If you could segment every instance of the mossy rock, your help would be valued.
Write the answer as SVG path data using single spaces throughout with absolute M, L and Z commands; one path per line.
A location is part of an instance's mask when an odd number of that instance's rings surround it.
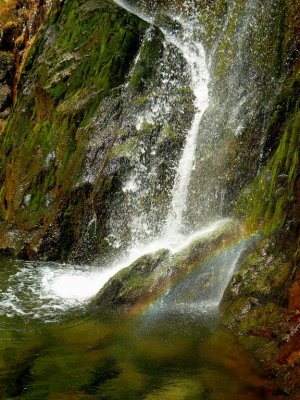
M 0 141 L 0 217 L 6 225 L 6 230 L 12 223 L 16 232 L 20 230 L 26 233 L 33 249 L 38 250 L 42 242 L 52 234 L 56 237 L 60 230 L 57 226 L 61 220 L 61 212 L 71 201 L 72 194 L 76 191 L 83 172 L 89 139 L 95 135 L 95 127 L 84 130 L 90 123 L 101 103 L 113 90 L 123 83 L 138 49 L 140 39 L 146 26 L 143 22 L 106 0 L 96 2 L 83 0 L 73 3 L 69 1 L 59 5 L 55 3 L 49 19 L 39 34 L 30 52 L 25 65 L 19 90 L 19 97 Z M 80 218 L 72 218 L 68 231 L 75 242 L 80 237 L 82 228 Z M 68 238 L 60 236 L 63 253 L 72 246 Z M 85 205 L 79 209 L 83 218 L 89 206 Z M 112 143 L 108 142 L 104 151 L 109 154 Z M 16 253 L 19 253 L 19 241 L 16 233 Z M 55 154 L 55 158 L 47 162 L 48 154 Z M 5 53 L 0 53 L 0 60 L 7 58 Z M 64 241 L 68 242 L 68 246 L 63 245 Z
M 128 267 L 123 269 L 112 278 L 100 291 L 93 302 L 95 306 L 101 309 L 126 309 L 132 311 L 140 305 L 150 302 L 158 297 L 162 296 L 166 291 L 175 286 L 183 277 L 187 278 L 192 275 L 195 271 L 200 271 L 213 256 L 215 254 L 221 252 L 240 237 L 241 233 L 238 227 L 234 224 L 228 224 L 213 232 L 209 235 L 200 237 L 173 255 L 167 250 L 162 249 L 154 253 L 148 254 L 141 257 Z M 209 275 L 206 280 L 210 281 L 211 276 Z M 199 292 L 206 289 L 200 287 Z M 209 283 L 207 288 L 211 289 Z
M 293 227 L 297 222 L 296 185 L 299 173 L 299 134 L 300 122 L 299 99 L 299 71 L 296 70 L 294 76 L 287 81 L 282 90 L 275 101 L 274 110 L 269 122 L 267 129 L 268 141 L 267 143 L 269 160 L 266 165 L 249 186 L 245 188 L 237 204 L 237 214 L 245 217 L 246 223 L 250 229 L 262 229 L 266 235 L 270 235 L 284 227 L 289 219 Z M 277 135 L 281 135 L 280 139 Z
M 100 291 L 97 295 L 95 301 L 95 305 L 103 307 L 111 307 L 116 308 L 135 304 L 139 301 L 143 301 L 154 289 L 156 285 L 155 277 L 157 273 L 160 274 L 160 270 L 163 266 L 170 255 L 169 250 L 160 250 L 157 252 L 143 256 L 128 267 L 122 270 L 113 277 Z
M 250 335 L 256 332 L 265 328 L 272 327 L 280 322 L 284 319 L 285 313 L 281 308 L 277 305 L 273 303 L 267 303 L 263 305 L 256 307 L 252 309 L 241 319 L 239 324 L 238 329 L 240 333 Z

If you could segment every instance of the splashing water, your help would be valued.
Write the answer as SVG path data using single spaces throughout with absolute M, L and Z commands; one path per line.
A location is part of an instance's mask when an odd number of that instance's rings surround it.
M 55 319 L 57 315 L 66 311 L 66 310 L 80 305 L 98 291 L 99 286 L 99 282 L 107 280 L 107 271 L 92 270 L 89 266 L 81 266 L 39 262 L 35 263 L 15 261 L 13 265 L 6 267 L 5 262 L 1 259 L 1 281 L 6 281 L 6 288 L 1 287 L 0 298 L 1 309 L 0 314 L 10 317 L 17 315 L 36 319 L 45 318 L 50 320 Z

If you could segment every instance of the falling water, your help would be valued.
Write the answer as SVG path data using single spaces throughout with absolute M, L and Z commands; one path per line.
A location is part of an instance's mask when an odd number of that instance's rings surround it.
M 209 101 L 208 90 L 209 75 L 206 63 L 206 59 L 204 49 L 201 43 L 195 39 L 195 28 L 199 23 L 196 18 L 189 21 L 184 21 L 178 18 L 174 19 L 181 23 L 183 30 L 182 38 L 178 39 L 167 32 L 163 31 L 167 40 L 179 48 L 188 64 L 190 70 L 191 84 L 192 91 L 195 98 L 194 103 L 196 112 L 187 136 L 183 152 L 178 167 L 174 187 L 172 193 L 172 199 L 171 210 L 166 223 L 165 232 L 165 236 L 175 235 L 181 232 L 183 221 L 183 215 L 186 209 L 188 190 L 189 183 L 195 157 L 197 138 L 202 117 L 208 106 Z
M 253 360 L 247 358 L 228 333 L 217 328 L 217 306 L 248 242 L 239 238 L 237 224 L 211 209 L 210 204 L 220 203 L 221 186 L 216 181 L 224 179 L 224 174 L 212 179 L 222 168 L 206 172 L 212 165 L 211 156 L 214 145 L 207 147 L 208 142 L 217 142 L 219 131 L 211 128 L 220 114 L 232 113 L 230 124 L 241 123 L 239 114 L 250 97 L 238 97 L 233 107 L 214 114 L 216 110 L 212 93 L 213 68 L 208 73 L 207 58 L 200 40 L 201 32 L 198 16 L 192 5 L 192 0 L 185 0 L 186 8 L 184 13 L 176 13 L 165 9 L 161 20 L 153 4 L 145 8 L 144 0 L 113 1 L 148 22 L 144 40 L 145 44 L 160 29 L 160 43 L 163 49 L 159 65 L 155 66 L 158 79 L 146 94 L 147 99 L 142 108 L 124 106 L 123 113 L 137 109 L 138 113 L 130 113 L 125 122 L 129 127 L 122 139 L 137 140 L 126 176 L 122 176 L 121 188 L 110 205 L 115 214 L 111 220 L 108 242 L 115 251 L 114 262 L 109 264 L 101 258 L 107 254 L 100 254 L 94 265 L 76 265 L 42 262 L 24 262 L 0 258 L 0 318 L 1 322 L 0 389 L 5 398 L 135 398 L 153 399 L 210 398 L 214 399 L 229 398 L 273 399 L 273 390 L 254 369 Z M 131 319 L 128 314 L 110 319 L 111 312 L 82 318 L 82 313 L 92 297 L 118 272 L 145 254 L 155 252 L 164 248 L 170 263 L 160 270 L 170 285 L 155 297 L 155 289 L 149 297 L 150 306 L 141 318 Z M 174 114 L 178 114 L 178 120 L 186 119 L 186 123 L 176 127 L 180 133 L 173 141 L 182 145 L 180 153 L 160 154 L 155 129 L 143 139 L 143 126 L 159 126 L 158 130 L 168 126 Z M 86 227 L 86 242 L 97 235 L 100 217 L 91 209 Z M 169 183 L 167 193 L 152 202 L 158 192 L 163 193 L 158 160 L 164 157 Z M 176 104 L 177 87 L 186 87 L 191 105 L 190 112 L 186 113 L 183 103 Z M 139 52 L 123 89 L 124 99 L 130 99 L 130 78 L 141 61 Z M 86 178 L 93 183 L 98 164 L 94 163 Z M 139 268 L 138 285 L 147 280 L 143 268 Z M 199 185 L 197 174 L 204 175 L 202 182 L 210 184 Z M 197 185 L 198 191 L 191 197 L 193 184 Z M 122 247 L 124 232 L 129 238 Z M 193 212 L 189 197 L 196 203 Z M 117 250 L 122 251 L 122 257 L 118 260 Z M 176 269 L 183 259 L 184 268 Z M 122 131 L 123 114 L 118 129 Z M 138 7 L 131 5 L 132 1 L 140 3 Z M 117 285 L 124 283 L 116 277 Z M 207 246 L 207 254 L 200 249 Z M 174 280 L 170 280 L 173 271 L 175 276 Z M 219 141 L 218 146 L 222 147 L 224 142 Z M 197 218 L 203 213 L 205 218 Z M 190 262 L 196 254 L 195 262 Z
M 202 118 L 209 104 L 209 95 L 208 91 L 209 75 L 204 48 L 200 40 L 203 33 L 196 10 L 189 4 L 189 11 L 179 16 L 169 10 L 165 15 L 166 20 L 157 18 L 154 11 L 146 15 L 141 8 L 128 2 L 117 0 L 116 3 L 148 22 L 156 25 L 163 34 L 164 54 L 156 74 L 161 76 L 159 97 L 156 92 L 154 97 L 149 96 L 148 105 L 143 112 L 137 115 L 136 126 L 138 132 L 146 124 L 157 124 L 166 125 L 171 116 L 179 106 L 174 103 L 174 89 L 186 85 L 190 87 L 190 96 L 193 100 L 193 106 L 194 112 L 184 133 L 185 141 L 179 162 L 174 162 L 173 170 L 176 170 L 173 187 L 169 194 L 169 206 L 163 209 L 161 203 L 152 205 L 147 209 L 146 205 L 150 203 L 154 192 L 161 183 L 156 181 L 157 171 L 157 165 L 155 161 L 144 163 L 143 156 L 148 151 L 143 142 L 141 142 L 137 151 L 139 155 L 134 167 L 123 187 L 123 192 L 126 196 L 122 203 L 122 207 L 125 211 L 124 215 L 117 214 L 112 220 L 110 227 L 112 239 L 111 244 L 118 248 L 124 240 L 124 234 L 118 232 L 119 226 L 125 221 L 125 227 L 126 235 L 131 232 L 131 240 L 127 248 L 144 247 L 145 243 L 151 243 L 159 237 L 161 241 L 169 247 L 167 243 L 182 240 L 182 235 L 190 233 L 189 226 L 185 222 L 185 215 L 191 175 L 194 164 L 197 139 Z M 151 149 L 150 157 L 156 159 L 157 144 L 153 143 Z M 139 54 L 137 58 L 138 64 Z
M 120 267 L 130 265 L 131 262 L 148 253 L 154 252 L 161 248 L 169 249 L 172 253 L 176 253 L 195 240 L 208 236 L 228 223 L 228 219 L 221 218 L 211 219 L 207 225 L 201 229 L 190 229 L 185 220 L 189 190 L 189 184 L 195 161 L 197 142 L 202 118 L 209 104 L 209 96 L 208 85 L 210 80 L 204 48 L 200 40 L 202 31 L 195 8 L 191 14 L 176 16 L 169 13 L 165 16 L 171 19 L 173 28 L 167 27 L 155 18 L 155 13 L 145 16 L 141 10 L 123 1 L 117 0 L 116 3 L 149 22 L 156 24 L 164 35 L 165 49 L 169 46 L 177 51 L 185 61 L 186 66 L 185 70 L 193 98 L 194 114 L 189 128 L 186 133 L 185 142 L 180 159 L 176 168 L 174 183 L 170 196 L 171 200 L 166 218 L 158 213 L 159 218 L 154 221 L 155 229 L 151 229 L 151 215 L 142 207 L 137 206 L 139 196 L 151 196 L 150 188 L 144 185 L 146 180 L 141 178 L 146 170 L 148 177 L 155 174 L 155 168 L 149 171 L 146 166 L 139 162 L 136 168 L 124 185 L 123 190 L 134 193 L 134 196 L 129 199 L 129 204 L 135 204 L 133 216 L 128 226 L 133 233 L 133 239 L 127 248 Z M 211 276 L 210 280 L 214 285 L 210 292 L 206 294 L 206 302 L 215 307 L 220 301 L 230 278 L 241 254 L 243 246 L 238 246 L 220 255 L 218 260 L 207 267 Z M 166 118 L 171 95 L 167 100 L 158 102 L 143 115 L 137 115 L 138 128 L 145 122 L 151 122 Z M 199 291 L 199 285 L 194 291 Z M 201 298 L 202 304 L 205 298 Z M 142 152 L 147 151 L 142 148 Z M 142 206 L 145 201 L 141 201 Z M 189 303 L 193 303 L 191 298 Z

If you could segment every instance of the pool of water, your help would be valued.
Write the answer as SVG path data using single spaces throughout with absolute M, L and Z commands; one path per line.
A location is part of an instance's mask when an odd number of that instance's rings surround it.
M 89 309 L 84 294 L 78 299 L 70 288 L 68 297 L 62 298 L 59 306 L 59 290 L 53 291 L 53 283 L 60 279 L 57 271 L 67 266 L 47 266 L 53 274 L 47 284 L 43 283 L 43 267 L 38 263 L 34 274 L 34 264 L 2 260 L 0 264 L 0 306 L 0 399 L 61 400 L 91 399 L 114 400 L 255 400 L 279 398 L 272 385 L 263 375 L 250 356 L 241 348 L 232 334 L 220 326 L 217 313 L 198 314 L 194 308 L 177 309 L 149 310 L 133 317 L 122 315 L 101 315 L 97 310 Z M 44 294 L 38 293 L 39 288 Z

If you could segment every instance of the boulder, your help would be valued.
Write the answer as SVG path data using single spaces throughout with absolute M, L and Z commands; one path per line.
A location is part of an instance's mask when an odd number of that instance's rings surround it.
M 193 278 L 193 273 L 203 271 L 201 285 L 197 288 L 200 293 L 203 289 L 206 294 L 216 282 L 210 278 L 213 276 L 207 267 L 214 256 L 223 251 L 236 242 L 241 236 L 241 232 L 235 223 L 228 224 L 204 237 L 195 238 L 191 243 L 176 253 L 172 253 L 165 249 L 161 249 L 156 252 L 144 255 L 138 259 L 128 267 L 123 269 L 107 282 L 99 292 L 93 301 L 93 305 L 107 310 L 109 308 L 115 310 L 120 308 L 134 311 L 136 307 L 142 305 L 162 296 L 181 282 L 183 278 L 188 281 L 189 277 Z

